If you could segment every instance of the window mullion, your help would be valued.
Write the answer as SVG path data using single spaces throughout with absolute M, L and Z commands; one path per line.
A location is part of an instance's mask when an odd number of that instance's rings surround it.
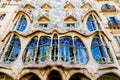
M 21 16 L 22 17 L 21 15 L 17 21 L 16 20 L 16 25 L 14 26 L 16 26 L 15 30 L 17 30 L 18 29 L 19 31 L 19 27 L 18 26 L 21 20 Z
M 7 57 L 5 55 L 9 47 L 10 45 L 11 40 L 12 41 L 14 34 L 12 34 L 11 37 L 8 42 L 3 54 L 1 57 L 2 62 L 4 57 L 4 56 Z

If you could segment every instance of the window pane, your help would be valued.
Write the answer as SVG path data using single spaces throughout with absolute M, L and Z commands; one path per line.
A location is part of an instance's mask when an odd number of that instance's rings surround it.
M 16 58 L 17 58 L 20 51 L 20 42 L 19 38 L 15 35 L 14 35 L 10 42 L 10 44 L 8 48 L 6 53 L 5 54 L 5 59 L 4 59 L 6 63 L 9 63 L 16 60 Z
M 21 50 L 17 47 L 13 47 L 12 54 L 11 58 L 16 59 L 18 55 L 18 52 Z
M 50 51 L 51 38 L 49 37 L 41 37 L 39 43 L 39 49 L 37 54 L 36 63 L 44 62 L 48 60 L 49 59 Z
M 32 62 L 34 57 L 37 44 L 38 40 L 38 37 L 36 37 L 32 38 L 32 39 L 28 45 L 25 50 L 24 57 L 24 59 L 23 59 L 25 62 L 25 64 L 31 63 Z
M 93 48 L 92 49 L 93 56 L 95 59 L 99 59 L 100 57 L 100 55 L 99 48 L 97 47 Z
M 87 27 L 89 31 L 95 31 L 96 29 L 95 20 L 94 20 L 92 15 L 90 15 L 87 20 Z M 96 20 L 96 22 L 97 22 L 97 21 Z
M 25 17 L 26 16 L 22 16 L 20 19 L 19 23 L 18 21 L 17 30 L 20 31 L 24 31 L 25 30 L 27 25 L 27 21 Z
M 105 44 L 104 46 L 102 45 L 106 43 L 103 43 L 102 42 L 99 36 L 95 36 L 95 37 L 92 42 L 92 53 L 94 58 L 98 63 L 103 64 L 107 63 L 108 59 L 107 61 L 108 57 L 107 59 L 107 52 L 104 50 L 107 49 Z M 104 40 L 102 41 L 104 42 Z

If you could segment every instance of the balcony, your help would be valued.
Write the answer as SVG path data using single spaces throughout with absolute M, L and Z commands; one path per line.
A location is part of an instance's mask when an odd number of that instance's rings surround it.
M 104 12 L 115 12 L 116 10 L 115 6 L 114 5 L 104 4 L 103 6 L 102 4 L 101 10 Z
M 50 18 L 50 10 L 41 10 L 40 12 L 40 16 L 44 16 L 48 18 Z
M 120 20 L 116 20 L 114 23 L 111 21 L 108 22 L 108 26 L 111 28 L 118 29 L 120 29 Z
M 74 9 L 72 9 L 74 10 L 69 9 L 65 10 L 65 17 L 73 16 L 74 18 L 76 15 L 76 13 Z

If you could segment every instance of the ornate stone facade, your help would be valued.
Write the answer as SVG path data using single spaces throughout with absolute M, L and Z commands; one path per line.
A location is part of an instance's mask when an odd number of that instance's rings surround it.
M 0 80 L 120 80 L 120 33 L 119 29 L 120 25 L 120 16 L 119 18 L 120 12 L 120 5 L 119 1 L 115 0 L 110 0 L 112 1 L 106 0 L 13 0 L 9 1 L 5 0 L 0 2 Z

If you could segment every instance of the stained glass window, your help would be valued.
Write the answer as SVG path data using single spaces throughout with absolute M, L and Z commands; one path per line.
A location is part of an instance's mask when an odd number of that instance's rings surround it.
M 96 36 L 95 36 L 92 42 L 91 49 L 92 47 L 92 53 L 94 58 L 98 63 L 103 64 L 107 63 L 108 59 L 107 61 L 108 57 L 107 59 L 107 54 L 108 54 L 106 50 L 106 46 L 103 46 L 103 43 L 100 37 L 98 35 Z
M 38 37 L 36 37 L 32 38 L 32 39 L 28 45 L 25 50 L 24 58 L 23 59 L 25 64 L 31 63 L 33 61 L 34 57 L 37 44 L 38 40 Z
M 49 56 L 50 50 L 51 38 L 49 37 L 41 37 L 39 43 L 38 51 L 37 56 L 36 62 L 38 63 L 47 61 Z
M 15 61 L 17 58 L 20 51 L 21 46 L 20 41 L 18 37 L 19 36 L 14 35 L 10 42 L 10 44 L 8 48 L 6 53 L 5 54 L 5 58 L 4 59 L 5 63 L 9 63 Z
M 90 15 L 87 20 L 87 27 L 89 31 L 95 31 L 96 30 L 96 26 L 95 21 L 92 15 Z
M 19 21 L 17 26 L 17 30 L 22 32 L 26 29 L 27 23 L 27 21 L 24 15 L 22 15 Z
M 73 42 L 71 38 L 72 37 L 62 37 L 60 40 L 60 52 L 61 60 L 65 62 L 72 61 L 74 57 L 73 50 Z
M 86 64 L 88 60 L 86 49 L 84 45 L 78 37 L 75 37 L 74 40 L 75 51 L 76 53 L 75 54 L 77 62 L 82 64 Z

